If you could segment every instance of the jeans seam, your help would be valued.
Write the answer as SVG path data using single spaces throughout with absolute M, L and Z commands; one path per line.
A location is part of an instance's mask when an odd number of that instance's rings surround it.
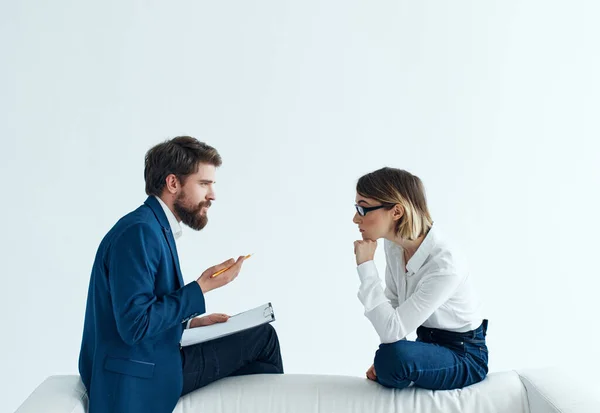
M 423 369 L 415 370 L 415 373 L 426 373 L 437 372 L 450 369 L 454 369 L 458 367 L 458 364 L 454 364 L 454 365 L 446 367 L 435 368 L 427 369 Z

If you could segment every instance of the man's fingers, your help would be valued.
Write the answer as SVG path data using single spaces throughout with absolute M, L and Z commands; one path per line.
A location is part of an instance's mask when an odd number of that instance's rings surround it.
M 232 257 L 229 259 L 221 263 L 216 265 L 211 268 L 211 272 L 214 273 L 221 270 L 231 267 L 235 262 Z
M 240 256 L 232 267 L 233 270 L 235 270 L 234 273 L 238 273 L 239 272 L 244 261 L 244 256 Z
M 219 269 L 218 267 L 217 270 L 224 269 L 222 268 L 227 268 L 233 265 L 235 262 L 233 258 L 231 258 L 218 265 Z
M 220 323 L 225 322 L 228 320 L 229 316 L 228 316 L 224 314 L 215 314 L 215 321 Z

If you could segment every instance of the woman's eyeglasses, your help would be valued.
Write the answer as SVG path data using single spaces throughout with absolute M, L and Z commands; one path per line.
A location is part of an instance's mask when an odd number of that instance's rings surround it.
M 392 205 L 384 204 L 378 206 L 370 207 L 364 207 L 360 205 L 356 204 L 355 203 L 355 207 L 357 212 L 360 216 L 364 216 L 369 212 L 383 208 L 390 208 L 391 206 Z

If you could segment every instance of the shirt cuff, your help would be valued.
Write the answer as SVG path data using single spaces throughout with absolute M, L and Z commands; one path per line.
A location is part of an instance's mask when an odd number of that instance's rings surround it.
M 368 280 L 374 278 L 379 278 L 378 272 L 374 260 L 364 262 L 357 267 L 357 271 L 361 282 L 363 283 Z
M 190 319 L 187 321 L 185 329 L 189 329 L 190 327 L 191 322 L 193 319 L 194 318 Z

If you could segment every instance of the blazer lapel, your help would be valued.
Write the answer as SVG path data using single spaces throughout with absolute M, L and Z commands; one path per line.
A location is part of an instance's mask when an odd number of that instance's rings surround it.
M 179 286 L 181 289 L 184 285 L 184 282 L 181 271 L 178 256 L 177 250 L 174 238 L 171 229 L 163 227 L 163 232 L 167 240 L 171 253 L 176 269 Z
M 145 202 L 152 210 L 157 219 L 161 225 L 164 235 L 172 255 L 172 259 L 176 269 L 178 283 L 180 289 L 185 285 L 183 279 L 174 237 L 171 230 L 170 225 L 162 207 L 156 198 L 150 195 Z

